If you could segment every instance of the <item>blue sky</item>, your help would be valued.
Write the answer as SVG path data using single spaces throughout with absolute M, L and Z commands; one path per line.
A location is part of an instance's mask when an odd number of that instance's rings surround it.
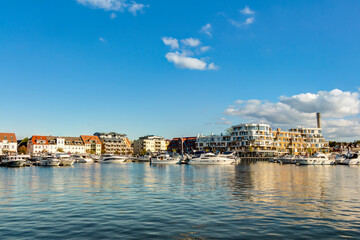
M 360 46 L 359 42 L 360 2 L 355 0 L 293 1 L 247 1 L 231 1 L 145 0 L 136 2 L 121 0 L 95 0 L 29 1 L 14 0 L 0 2 L 0 77 L 2 101 L 0 132 L 15 132 L 19 138 L 35 134 L 52 135 L 70 135 L 91 134 L 97 131 L 114 131 L 126 133 L 133 139 L 146 134 L 155 134 L 170 138 L 180 136 L 194 136 L 199 132 L 204 134 L 219 133 L 233 124 L 252 121 L 268 122 L 275 126 L 289 127 L 309 124 L 314 111 L 322 111 L 329 138 L 336 139 L 342 138 L 357 139 L 353 129 L 346 134 L 343 129 L 353 125 L 360 134 L 359 74 Z M 280 96 L 288 96 L 284 112 L 305 118 L 297 122 L 281 121 L 270 116 L 286 113 L 276 111 L 278 104 L 285 104 Z M 303 108 L 301 104 L 307 101 L 303 96 L 312 98 L 314 108 Z M 169 38 L 177 40 L 179 47 L 163 44 Z M 257 102 L 254 110 L 265 112 L 260 115 L 251 110 L 254 98 Z M 300 99 L 295 105 L 289 105 L 290 99 Z M 338 99 L 345 100 L 337 107 Z M 266 114 L 269 108 L 275 111 Z

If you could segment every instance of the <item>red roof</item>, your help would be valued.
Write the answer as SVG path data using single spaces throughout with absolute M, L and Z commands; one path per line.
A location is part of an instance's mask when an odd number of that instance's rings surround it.
M 6 140 L 10 143 L 15 143 L 17 142 L 16 138 L 15 133 L 0 133 L 0 141 L 2 141 Z
M 31 140 L 34 145 L 39 144 L 43 144 L 47 145 L 48 143 L 46 136 L 39 136 L 33 135 L 35 136 L 32 136 L 30 140 Z M 41 139 L 42 143 L 37 143 L 39 139 L 40 141 Z
M 101 142 L 99 138 L 97 137 L 99 136 L 87 135 L 82 135 L 80 136 L 84 143 L 87 144 L 91 144 L 90 140 L 91 141 L 95 141 L 96 144 L 101 144 Z

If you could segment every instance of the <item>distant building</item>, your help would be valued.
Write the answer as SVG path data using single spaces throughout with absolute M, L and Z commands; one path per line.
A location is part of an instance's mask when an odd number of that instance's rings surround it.
M 99 155 L 101 154 L 102 145 L 100 140 L 98 136 L 90 135 L 82 135 L 80 136 L 85 146 L 85 152 L 87 153 L 91 153 Z
M 166 151 L 167 149 L 167 147 L 166 140 L 162 137 L 151 135 L 147 136 L 141 137 L 139 139 L 134 141 L 134 152 L 135 154 L 139 154 L 144 151 L 155 153 L 155 152 L 159 152 Z
M 231 142 L 231 150 L 236 151 L 240 153 L 240 155 L 257 157 L 260 156 L 268 157 L 269 156 L 274 156 L 276 152 L 273 147 L 273 138 L 271 134 L 271 130 L 270 125 L 266 124 L 240 124 L 232 127 Z
M 27 148 L 28 154 L 37 155 L 47 153 L 52 153 L 63 152 L 73 154 L 86 154 L 84 143 L 80 137 L 68 137 L 46 136 L 42 136 L 34 135 L 29 139 Z
M 131 141 L 128 138 L 126 134 L 121 134 L 113 132 L 107 133 L 98 133 L 98 132 L 93 135 L 97 136 L 100 140 L 102 144 L 102 148 L 109 154 L 119 154 L 130 155 L 133 153 L 133 149 L 131 145 Z
M 224 152 L 228 150 L 229 150 L 231 141 L 231 136 L 227 135 L 216 135 L 212 134 L 207 136 L 205 136 L 201 134 L 196 139 L 196 149 L 200 151 L 210 151 L 214 152 L 217 151 Z
M 328 153 L 330 148 L 329 147 L 329 142 L 325 141 L 325 140 L 322 134 L 322 129 L 320 128 L 306 128 L 300 127 L 302 128 L 290 129 L 290 131 L 295 131 L 300 133 L 302 137 L 305 144 L 306 151 L 311 154 L 311 153 L 322 152 Z
M 17 154 L 17 142 L 16 138 L 15 133 L 0 133 L 0 155 L 13 155 Z
M 305 155 L 306 153 L 307 148 L 306 143 L 303 138 L 300 132 L 295 130 L 283 131 L 279 128 L 275 131 L 271 131 L 271 132 L 273 139 L 273 144 L 274 148 L 277 153 L 277 155 L 285 155 L 289 154 L 294 155 Z
M 173 138 L 167 147 L 167 150 L 172 152 L 173 151 L 177 151 L 175 152 L 181 153 L 183 148 L 185 153 L 187 153 L 192 152 L 196 150 L 196 137 L 183 137 L 181 138 Z M 183 147 L 182 145 L 183 142 Z

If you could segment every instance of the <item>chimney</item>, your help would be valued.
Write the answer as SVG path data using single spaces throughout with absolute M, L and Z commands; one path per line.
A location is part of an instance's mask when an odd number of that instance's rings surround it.
M 317 128 L 321 128 L 321 113 L 318 113 L 316 114 L 317 118 Z

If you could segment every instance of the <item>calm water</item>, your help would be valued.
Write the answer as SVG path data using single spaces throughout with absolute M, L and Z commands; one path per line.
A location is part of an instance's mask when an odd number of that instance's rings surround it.
M 34 167 L 17 169 L 0 168 L 0 239 L 140 239 L 208 239 L 291 238 L 295 239 L 304 238 L 310 239 L 317 238 L 360 238 L 360 166 L 299 166 L 264 163 L 234 166 L 150 166 L 146 164 L 78 164 L 73 167 L 51 168 Z

